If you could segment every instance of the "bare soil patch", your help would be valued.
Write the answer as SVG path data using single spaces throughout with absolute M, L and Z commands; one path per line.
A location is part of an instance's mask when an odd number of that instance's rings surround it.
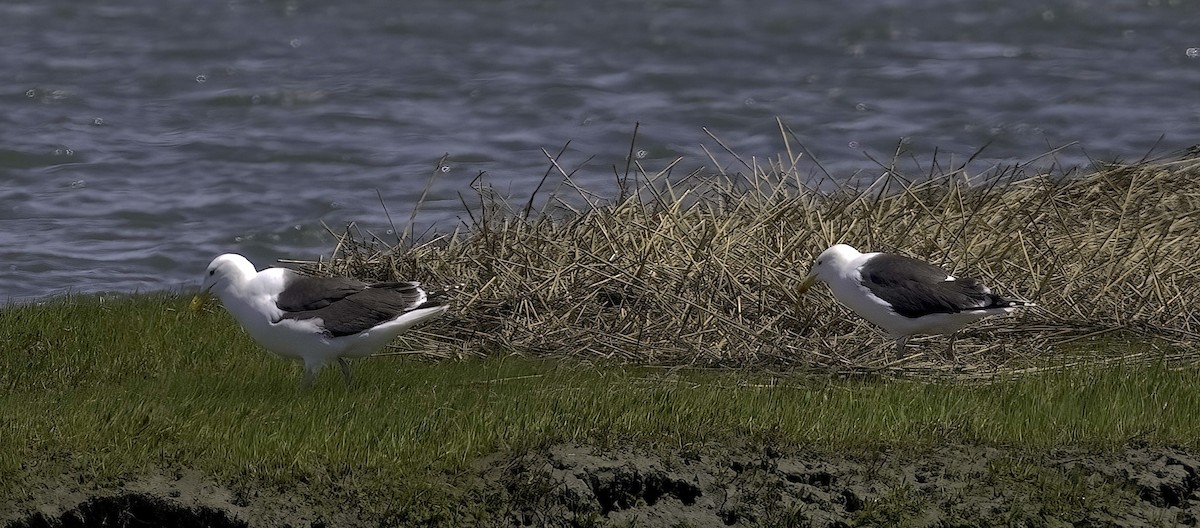
M 493 456 L 479 462 L 471 484 L 446 485 L 445 505 L 424 504 L 421 512 L 396 511 L 382 519 L 363 512 L 389 510 L 376 504 L 339 505 L 335 510 L 301 490 L 231 490 L 193 472 L 172 472 L 90 489 L 66 478 L 53 482 L 30 483 L 26 493 L 0 501 L 1 522 L 7 527 L 112 526 L 357 526 L 361 525 L 610 526 L 1110 526 L 1197 526 L 1200 518 L 1200 456 L 1171 448 L 1131 448 L 1111 453 L 1070 447 L 1037 454 L 1014 448 L 959 446 L 922 450 L 845 454 L 793 452 L 708 446 L 667 453 L 561 445 L 534 452 Z
M 1116 453 L 1099 453 L 1071 448 L 1035 455 L 1008 449 L 958 446 L 917 453 L 884 452 L 853 456 L 712 450 L 705 453 L 678 453 L 668 456 L 604 452 L 585 447 L 559 446 L 546 451 L 496 463 L 487 474 L 509 492 L 511 508 L 506 517 L 513 525 L 722 526 L 899 526 L 1195 526 L 1200 515 L 1200 461 L 1194 455 L 1170 449 L 1131 449 Z

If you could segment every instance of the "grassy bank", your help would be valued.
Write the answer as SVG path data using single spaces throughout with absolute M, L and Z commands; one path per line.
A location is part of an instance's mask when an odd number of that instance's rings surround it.
M 463 229 L 412 245 L 348 229 L 329 260 L 300 264 L 311 271 L 457 287 L 448 315 L 406 335 L 382 354 L 354 364 L 356 384 L 346 389 L 335 372 L 326 372 L 312 392 L 297 394 L 298 368 L 260 350 L 222 309 L 187 313 L 185 298 L 168 294 L 66 298 L 0 309 L 0 494 L 33 500 L 49 486 L 85 489 L 150 474 L 173 476 L 192 470 L 233 490 L 232 505 L 251 503 L 264 490 L 307 504 L 321 511 L 358 510 L 353 521 L 386 519 L 397 525 L 436 517 L 448 522 L 487 518 L 506 500 L 604 516 L 609 488 L 595 480 L 583 496 L 565 488 L 589 450 L 605 453 L 672 452 L 677 459 L 714 449 L 835 456 L 910 453 L 919 461 L 891 480 L 899 491 L 871 489 L 877 468 L 854 460 L 823 476 L 783 472 L 771 462 L 716 464 L 673 481 L 659 468 L 638 473 L 595 464 L 590 468 L 642 490 L 649 474 L 658 492 L 680 494 L 680 505 L 704 495 L 710 516 L 729 514 L 724 475 L 761 472 L 773 499 L 741 492 L 751 511 L 780 511 L 812 498 L 841 519 L 953 513 L 960 483 L 986 499 L 991 481 L 1025 496 L 1057 497 L 1038 518 L 1078 518 L 1094 508 L 1087 491 L 1096 479 L 1123 494 L 1101 510 L 1151 502 L 1155 509 L 1185 505 L 1197 482 L 1187 475 L 1166 486 L 1153 479 L 1200 468 L 1187 453 L 1200 449 L 1199 314 L 1192 293 L 1200 287 L 1194 256 L 1200 252 L 1199 160 L 1193 159 L 1103 168 L 1086 174 L 1027 173 L 1020 165 L 971 176 L 959 167 L 908 179 L 887 167 L 878 179 L 854 188 L 805 172 L 790 143 L 785 158 L 742 161 L 747 172 L 677 175 L 630 164 L 607 199 L 574 187 L 563 159 L 552 164 L 561 190 L 513 201 L 477 179 Z M 914 354 L 901 361 L 888 354 L 892 344 L 820 291 L 798 299 L 794 289 L 816 253 L 837 241 L 934 260 L 957 275 L 981 277 L 1000 293 L 1031 298 L 1042 308 L 971 327 L 959 342 L 957 359 L 943 357 L 941 338 L 915 340 Z M 1039 465 L 1043 455 L 1064 447 L 1110 453 L 1131 447 L 1180 448 L 1183 454 L 1137 453 L 1139 463 L 1114 469 L 1106 458 L 1089 458 L 1088 467 Z M 910 495 L 925 452 L 956 464 L 949 487 Z M 710 481 L 702 488 L 687 482 L 703 472 Z M 500 455 L 503 471 L 480 470 Z M 591 492 L 582 511 L 569 506 Z M 578 444 L 582 452 L 552 451 Z M 981 452 L 999 445 L 1007 455 Z
M 566 443 L 676 450 L 717 444 L 828 451 L 925 448 L 954 443 L 1007 445 L 1034 450 L 1064 445 L 1116 448 L 1132 443 L 1200 448 L 1200 392 L 1195 385 L 1197 369 L 1172 370 L 1154 362 L 1066 369 L 987 382 L 930 382 L 772 373 L 756 368 L 717 370 L 647 368 L 566 360 L 525 359 L 500 355 L 485 359 L 423 361 L 411 356 L 384 356 L 356 362 L 356 386 L 346 389 L 335 372 L 325 372 L 311 393 L 297 394 L 298 368 L 258 349 L 222 310 L 187 313 L 186 299 L 166 294 L 128 297 L 76 297 L 0 310 L 0 478 L 5 494 L 22 493 L 22 483 L 39 476 L 72 474 L 81 482 L 110 481 L 156 468 L 191 468 L 243 487 L 302 488 L 319 502 L 371 496 L 370 507 L 394 510 L 419 502 L 428 507 L 457 488 L 480 456 Z M 1130 346 L 1111 339 L 1088 346 L 1122 349 Z

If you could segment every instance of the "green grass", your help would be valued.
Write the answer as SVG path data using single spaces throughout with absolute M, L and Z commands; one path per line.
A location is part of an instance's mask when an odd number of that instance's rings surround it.
M 393 355 L 354 362 L 355 386 L 346 389 L 334 368 L 325 370 L 311 393 L 297 393 L 299 368 L 256 347 L 221 309 L 189 314 L 185 297 L 161 294 L 120 297 L 79 296 L 0 310 L 0 494 L 28 477 L 68 473 L 99 482 L 154 469 L 189 467 L 231 482 L 275 486 L 304 482 L 312 491 L 332 490 L 344 495 L 386 490 L 398 504 L 418 500 L 437 482 L 457 482 L 480 456 L 565 442 L 672 449 L 715 443 L 813 450 L 919 449 L 946 443 L 997 444 L 1035 449 L 1064 445 L 1115 448 L 1132 443 L 1196 447 L 1200 442 L 1200 398 L 1196 370 L 1174 370 L 1152 365 L 1093 367 L 1057 371 L 986 383 L 929 382 L 771 374 L 753 370 L 675 370 L 515 357 L 425 362 Z

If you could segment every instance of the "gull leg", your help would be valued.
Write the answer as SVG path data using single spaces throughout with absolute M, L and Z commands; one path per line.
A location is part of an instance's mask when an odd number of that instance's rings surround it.
M 948 355 L 948 359 L 952 362 L 957 363 L 955 351 L 955 344 L 957 336 L 957 331 L 950 333 L 949 339 L 948 350 L 947 348 Z
M 319 364 L 313 364 L 305 363 L 304 368 L 304 372 L 299 387 L 299 391 L 303 393 L 308 391 L 311 389 L 321 365 Z
M 899 359 L 905 357 L 905 347 L 910 337 L 911 336 L 903 336 L 896 339 L 896 353 Z
M 340 357 L 337 359 L 341 372 L 342 376 L 347 387 L 351 385 L 351 374 L 350 367 L 348 363 L 345 358 Z

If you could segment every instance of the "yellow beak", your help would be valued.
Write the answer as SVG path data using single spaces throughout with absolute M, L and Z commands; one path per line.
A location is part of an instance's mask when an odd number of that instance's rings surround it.
M 189 311 L 194 312 L 192 313 L 199 311 L 211 297 L 210 291 L 206 289 L 195 295 L 192 299 L 189 306 Z
M 797 290 L 798 294 L 804 294 L 817 282 L 816 271 L 815 269 L 810 271 L 798 288 Z

